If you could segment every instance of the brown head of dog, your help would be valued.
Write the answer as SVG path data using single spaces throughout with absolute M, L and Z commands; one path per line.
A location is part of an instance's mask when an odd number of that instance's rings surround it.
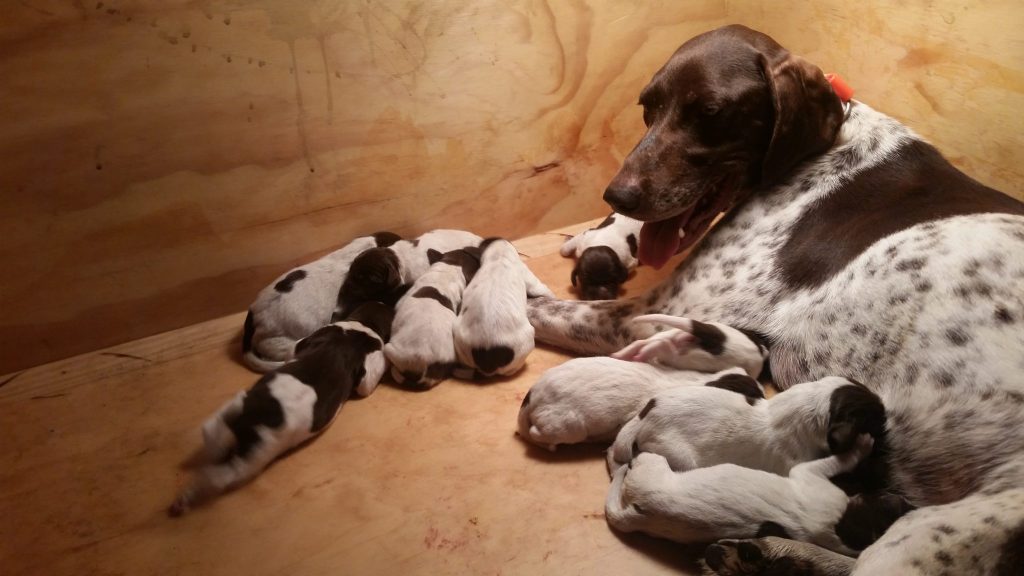
M 826 150 L 833 143 L 843 119 L 843 106 L 820 69 L 786 50 L 768 36 L 737 24 L 701 34 L 682 45 L 642 91 L 639 100 L 647 130 L 606 190 L 603 198 L 618 212 L 645 222 L 640 241 L 640 261 L 660 268 L 671 255 L 699 239 L 719 213 L 729 210 L 756 188 L 777 183 L 802 160 Z M 679 228 L 686 232 L 680 246 Z

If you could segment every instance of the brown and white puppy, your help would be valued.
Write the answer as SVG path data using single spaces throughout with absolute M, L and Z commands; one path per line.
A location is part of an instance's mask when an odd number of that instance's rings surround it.
M 463 304 L 453 328 L 454 342 L 459 361 L 464 365 L 476 369 L 482 376 L 511 375 L 524 365 L 527 355 L 534 349 L 534 331 L 526 315 L 526 302 L 528 297 L 553 296 L 552 292 L 538 279 L 521 260 L 514 246 L 508 241 L 498 238 L 489 238 L 479 245 L 481 249 L 480 268 L 464 291 Z
M 560 254 L 564 257 L 572 257 L 576 259 L 576 263 L 571 274 L 572 285 L 577 288 L 581 299 L 590 300 L 613 299 L 617 297 L 621 286 L 638 264 L 636 257 L 641 222 L 619 214 L 612 213 L 596 227 L 585 231 L 567 240 L 560 249 Z
M 763 534 L 767 526 L 794 539 L 812 543 L 843 554 L 855 555 L 856 551 L 845 544 L 835 531 L 849 504 L 849 497 L 830 481 L 831 477 L 853 470 L 871 452 L 873 441 L 870 435 L 862 435 L 848 452 L 797 464 L 785 476 L 730 464 L 722 464 L 680 472 L 673 471 L 664 457 L 648 452 L 639 453 L 628 465 L 617 468 L 606 501 L 605 514 L 609 525 L 623 532 L 638 531 L 684 543 L 707 542 L 725 538 L 751 538 Z
M 861 384 L 842 377 L 827 377 L 822 380 L 796 385 L 766 400 L 757 382 L 750 377 L 732 374 L 701 386 L 675 387 L 654 393 L 640 412 L 622 427 L 606 457 L 610 472 L 627 463 L 639 452 L 652 452 L 665 457 L 674 472 L 727 463 L 784 475 L 797 464 L 815 459 L 826 453 L 842 453 L 850 449 L 856 436 L 867 433 L 880 442 L 884 442 L 885 410 L 880 399 Z
M 448 377 L 458 364 L 453 337 L 453 329 L 466 285 L 470 282 L 480 265 L 480 248 L 471 247 L 446 253 L 429 268 L 412 286 L 397 304 L 392 339 L 383 349 L 391 365 L 391 373 L 396 383 L 421 388 L 431 388 Z
M 411 241 L 398 241 L 388 247 L 368 250 L 353 261 L 349 273 L 337 294 L 336 317 L 343 317 L 361 303 L 369 301 L 379 301 L 394 306 L 410 287 L 430 266 L 431 254 L 436 259 L 445 253 L 462 248 L 478 246 L 483 239 L 468 231 L 441 229 L 426 233 Z
M 345 246 L 317 260 L 293 269 L 277 278 L 271 285 L 263 289 L 249 308 L 244 324 L 242 345 L 243 357 L 246 365 L 257 372 L 266 372 L 280 367 L 291 357 L 296 341 L 309 335 L 317 329 L 331 322 L 338 291 L 349 272 L 351 264 L 360 254 L 373 249 L 383 249 L 402 239 L 398 235 L 388 232 L 379 232 L 369 236 L 357 238 Z
M 239 393 L 203 424 L 204 461 L 192 480 L 180 493 L 168 510 L 169 515 L 178 516 L 194 506 L 252 479 L 276 458 L 321 433 L 333 420 L 353 391 L 364 396 L 373 392 L 385 370 L 385 362 L 382 348 L 389 335 L 393 312 L 388 306 L 374 302 L 360 305 L 347 320 L 323 327 L 295 344 L 294 359 L 261 378 L 248 390 Z

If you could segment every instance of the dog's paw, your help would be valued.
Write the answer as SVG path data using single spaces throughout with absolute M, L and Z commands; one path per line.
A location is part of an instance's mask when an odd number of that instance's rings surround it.
M 715 574 L 723 576 L 736 576 L 758 574 L 766 565 L 765 556 L 756 540 L 721 540 L 716 543 L 709 545 L 705 551 L 703 562 L 705 569 L 705 574 Z

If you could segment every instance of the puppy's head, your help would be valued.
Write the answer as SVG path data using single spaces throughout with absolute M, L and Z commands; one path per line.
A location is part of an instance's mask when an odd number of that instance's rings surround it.
M 393 307 L 384 304 L 380 302 L 371 301 L 358 305 L 345 320 L 355 321 L 360 323 L 376 333 L 384 342 L 388 342 L 391 334 L 391 328 L 395 313 Z
M 297 359 L 319 353 L 324 350 L 342 348 L 346 342 L 345 330 L 340 327 L 333 325 L 328 325 L 318 329 L 308 336 L 297 341 L 294 348 L 294 357 Z
M 647 132 L 626 159 L 603 196 L 615 211 L 648 223 L 641 233 L 639 256 L 642 262 L 659 266 L 680 248 L 677 230 L 684 229 L 683 249 L 699 238 L 717 215 L 731 208 L 758 184 L 776 183 L 800 161 L 826 149 L 834 140 L 842 120 L 842 105 L 819 68 L 790 53 L 765 34 L 735 24 L 703 34 L 684 43 L 641 92 L 639 99 Z
M 447 252 L 441 257 L 440 261 L 447 264 L 461 268 L 467 285 L 470 282 L 480 267 L 481 249 L 477 247 L 470 247 Z
M 857 381 L 847 378 L 848 383 L 835 388 L 829 399 L 829 420 L 827 438 L 829 448 L 832 453 L 843 453 L 851 450 L 860 434 L 869 434 L 876 439 L 882 438 L 885 431 L 886 414 L 884 405 L 879 397 Z
M 397 256 L 391 249 L 378 247 L 366 250 L 354 259 L 339 292 L 338 301 L 342 317 L 347 317 L 361 302 L 376 301 L 392 306 L 402 294 L 402 285 L 400 264 Z
M 628 277 L 628 270 L 612 249 L 606 246 L 593 246 L 585 250 L 580 256 L 571 274 L 571 282 L 578 290 L 582 300 L 604 300 L 615 299 L 618 295 L 621 286 Z

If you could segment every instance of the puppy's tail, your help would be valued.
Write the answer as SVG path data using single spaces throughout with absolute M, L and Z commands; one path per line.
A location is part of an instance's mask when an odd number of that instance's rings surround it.
M 640 452 L 633 447 L 638 442 L 638 432 L 640 429 L 640 420 L 634 417 L 622 427 L 617 436 L 614 443 L 608 450 L 606 455 L 606 459 L 609 475 L 613 475 L 619 468 L 624 467 L 630 463 L 636 452 Z
M 655 332 L 651 325 L 629 322 L 630 317 L 648 312 L 648 300 L 641 297 L 621 300 L 577 301 L 563 300 L 547 297 L 539 297 L 528 300 L 527 307 L 529 321 L 535 329 L 535 339 L 578 354 L 589 355 L 607 355 L 622 348 L 633 341 L 651 336 Z
M 640 514 L 631 506 L 624 506 L 622 502 L 625 476 L 629 471 L 629 466 L 622 466 L 612 475 L 612 482 L 606 498 L 605 509 L 606 520 L 610 526 L 618 530 L 628 532 L 634 531 L 634 523 Z
M 261 373 L 265 373 L 273 371 L 284 365 L 285 361 L 268 360 L 260 357 L 255 351 L 251 350 L 243 353 L 243 360 L 247 367 L 256 372 Z

